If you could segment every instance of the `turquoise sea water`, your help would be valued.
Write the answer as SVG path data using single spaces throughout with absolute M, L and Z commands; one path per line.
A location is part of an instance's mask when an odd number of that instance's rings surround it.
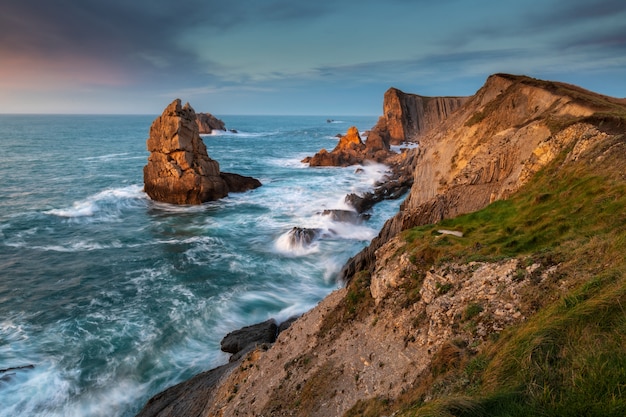
M 360 225 L 335 223 L 319 213 L 325 209 L 345 209 L 344 195 L 369 189 L 384 174 L 385 166 L 373 165 L 358 173 L 354 168 L 309 168 L 299 161 L 322 148 L 332 149 L 338 140 L 333 136 L 355 125 L 362 131 L 375 125 L 376 117 L 347 117 L 330 124 L 322 117 L 222 117 L 228 127 L 239 132 L 203 136 L 210 156 L 220 162 L 221 170 L 256 177 L 264 184 L 261 188 L 200 206 L 184 207 L 152 202 L 143 192 L 142 169 L 148 157 L 145 143 L 153 116 L 62 116 L 0 115 L 0 370 L 24 366 L 34 366 L 0 373 L 0 416 L 133 416 L 151 396 L 171 385 L 226 362 L 228 356 L 219 350 L 219 341 L 229 331 L 273 317 L 280 321 L 308 310 L 339 285 L 337 274 L 347 259 L 363 248 L 397 209 L 400 201 L 379 203 L 373 210 L 371 220 Z M 324 237 L 307 247 L 291 247 L 284 236 L 295 226 L 325 229 Z

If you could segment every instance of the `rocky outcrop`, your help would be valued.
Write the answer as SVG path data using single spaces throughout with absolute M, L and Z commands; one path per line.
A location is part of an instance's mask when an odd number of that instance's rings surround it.
M 243 192 L 257 188 L 261 185 L 260 181 L 254 178 L 240 175 L 233 173 L 221 172 L 220 176 L 225 183 L 230 193 L 231 192 Z
M 152 200 L 176 204 L 197 204 L 222 198 L 230 192 L 240 192 L 261 186 L 260 182 L 253 178 L 240 176 L 236 174 L 221 173 L 218 162 L 209 157 L 205 145 L 199 135 L 196 114 L 190 105 L 181 106 L 181 100 L 176 98 L 153 123 L 150 129 L 150 136 L 147 141 L 147 148 L 150 153 L 147 164 L 144 168 L 144 190 Z
M 323 149 L 312 157 L 305 158 L 302 162 L 307 163 L 312 167 L 321 166 L 348 166 L 357 164 L 361 164 L 366 160 L 378 162 L 384 162 L 391 154 L 389 149 L 389 143 L 377 133 L 370 134 L 364 144 L 361 138 L 358 129 L 352 125 L 345 135 L 341 137 L 336 147 L 330 153 L 325 149 Z
M 274 319 L 271 319 L 264 322 L 239 329 L 229 333 L 221 340 L 221 350 L 228 353 L 236 354 L 247 349 L 251 346 L 266 343 L 273 343 L 276 339 L 278 331 L 278 325 Z
M 391 88 L 384 94 L 383 115 L 372 130 L 379 135 L 388 136 L 390 143 L 394 145 L 398 145 L 406 141 L 417 141 L 419 137 L 438 125 L 456 111 L 467 101 L 470 97 L 429 97 L 405 93 L 397 88 Z
M 226 131 L 225 123 L 221 120 L 209 113 L 196 113 L 196 122 L 198 126 L 198 130 L 200 134 L 209 134 L 216 130 Z

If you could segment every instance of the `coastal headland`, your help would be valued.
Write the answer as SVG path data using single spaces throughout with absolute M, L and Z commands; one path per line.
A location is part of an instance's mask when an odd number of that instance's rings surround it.
M 174 386 L 152 398 L 137 416 L 228 416 L 533 415 L 619 415 L 626 407 L 620 388 L 626 383 L 625 366 L 626 319 L 622 311 L 626 296 L 626 100 L 604 96 L 568 84 L 496 73 L 470 98 L 426 98 L 390 89 L 384 96 L 383 114 L 364 142 L 351 128 L 332 152 L 322 152 L 308 160 L 351 164 L 363 155 L 381 155 L 400 141 L 417 142 L 420 146 L 380 159 L 394 167 L 389 183 L 402 182 L 409 192 L 398 213 L 385 224 L 377 238 L 345 264 L 340 278 L 345 284 L 280 332 L 266 322 L 276 336 L 242 344 L 229 363 Z

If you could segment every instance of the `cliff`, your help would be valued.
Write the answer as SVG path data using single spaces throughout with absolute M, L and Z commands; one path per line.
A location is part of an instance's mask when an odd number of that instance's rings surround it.
M 383 108 L 383 115 L 372 131 L 388 137 L 391 144 L 398 145 L 406 141 L 417 141 L 419 137 L 425 134 L 456 111 L 467 101 L 469 97 L 429 97 L 405 93 L 395 88 L 391 88 L 384 93 Z
M 411 151 L 415 163 L 413 186 L 399 213 L 387 223 L 372 244 L 349 262 L 344 271 L 346 286 L 334 292 L 280 334 L 270 350 L 258 349 L 243 357 L 231 370 L 210 381 L 211 392 L 198 398 L 197 379 L 171 388 L 168 405 L 145 410 L 139 415 L 173 415 L 167 410 L 195 403 L 198 415 L 240 416 L 521 415 L 619 415 L 626 407 L 619 389 L 626 381 L 625 367 L 626 319 L 621 308 L 626 301 L 626 135 L 626 107 L 622 101 L 563 84 L 500 74 L 489 77 L 485 85 L 458 110 L 420 137 L 420 148 Z
M 623 100 L 606 97 L 565 84 L 532 79 L 528 77 L 497 74 L 489 77 L 484 86 L 460 109 L 441 123 L 439 127 L 420 137 L 420 148 L 414 151 L 416 155 L 413 186 L 399 213 L 387 222 L 380 234 L 366 249 L 348 262 L 344 272 L 346 278 L 363 269 L 371 269 L 375 250 L 390 237 L 411 227 L 428 224 L 483 208 L 491 202 L 509 197 L 561 151 L 571 145 L 579 137 L 602 135 L 595 126 L 602 125 L 608 130 L 623 109 Z

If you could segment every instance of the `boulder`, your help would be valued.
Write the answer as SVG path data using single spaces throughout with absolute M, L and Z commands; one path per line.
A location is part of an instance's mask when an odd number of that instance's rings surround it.
M 321 234 L 322 230 L 315 228 L 311 228 L 293 227 L 288 234 L 291 247 L 304 247 L 308 246 Z
M 150 153 L 147 164 L 144 168 L 144 190 L 152 200 L 176 204 L 199 204 L 225 197 L 229 191 L 244 191 L 262 185 L 255 179 L 220 172 L 219 163 L 209 157 L 205 146 L 199 134 L 196 113 L 190 105 L 181 106 L 181 99 L 175 99 L 152 124 L 147 142 L 147 148 Z
M 253 325 L 244 327 L 229 333 L 221 340 L 221 350 L 225 352 L 235 354 L 246 349 L 250 346 L 253 346 L 265 343 L 273 343 L 276 339 L 278 331 L 278 325 L 274 319 L 269 319 L 267 321 Z
M 230 192 L 242 192 L 254 189 L 259 187 L 262 185 L 260 181 L 254 178 L 232 173 L 221 172 L 220 174 L 221 178 L 225 181 Z

